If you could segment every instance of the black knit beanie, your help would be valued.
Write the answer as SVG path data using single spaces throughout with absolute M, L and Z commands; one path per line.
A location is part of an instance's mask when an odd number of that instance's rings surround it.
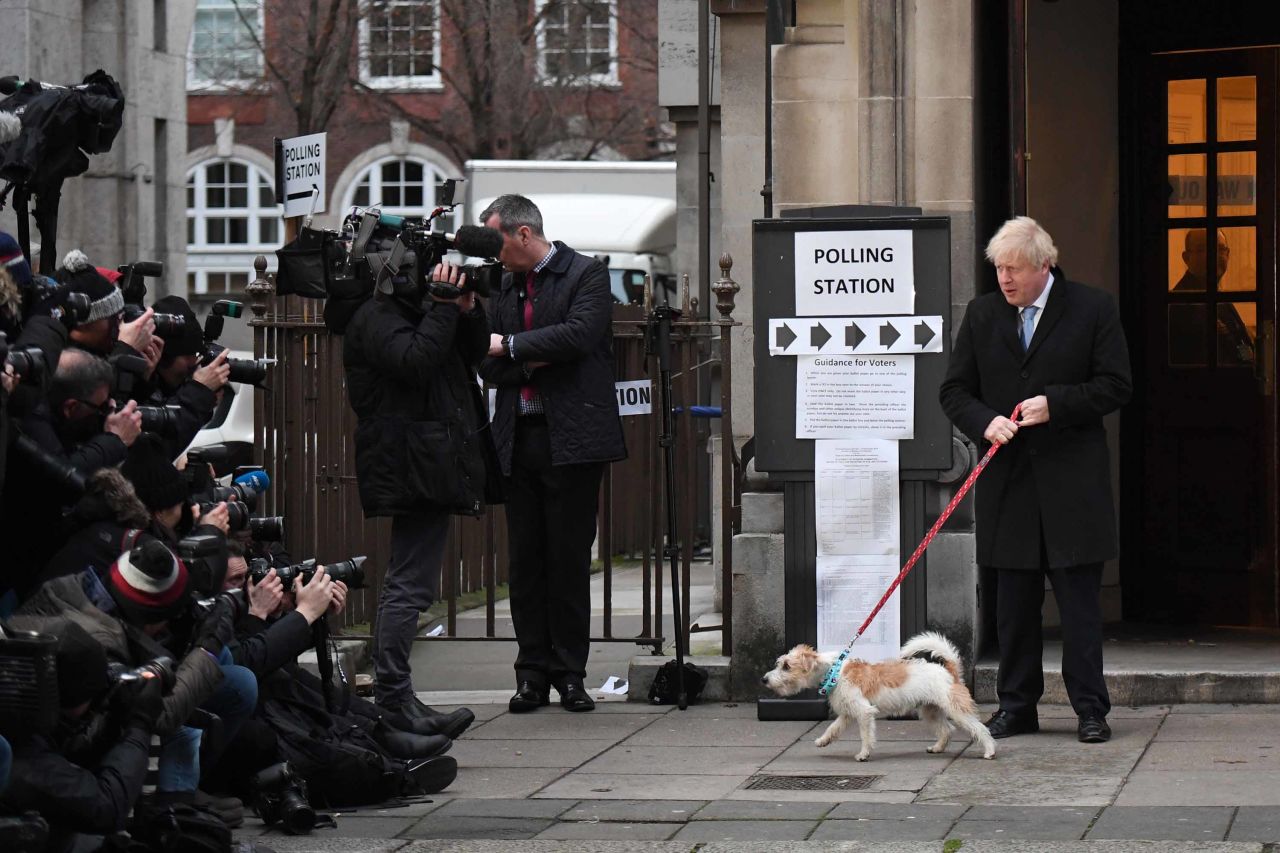
M 170 460 L 161 443 L 154 435 L 144 434 L 138 438 L 130 449 L 127 458 L 119 470 L 132 483 L 139 498 L 151 512 L 170 508 L 177 504 L 186 502 L 189 496 L 188 486 L 182 475 Z
M 164 350 L 162 356 L 162 361 L 169 362 L 175 357 L 202 353 L 204 346 L 203 333 L 196 314 L 185 299 L 177 296 L 166 296 L 156 301 L 151 307 L 158 314 L 168 314 L 182 316 L 185 321 L 182 327 L 169 334 L 164 335 Z

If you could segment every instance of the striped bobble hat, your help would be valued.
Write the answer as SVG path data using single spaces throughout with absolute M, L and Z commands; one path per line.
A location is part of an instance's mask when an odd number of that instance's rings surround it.
M 32 276 L 32 272 L 28 261 L 14 237 L 6 232 L 0 230 L 0 265 L 7 269 L 12 278 L 19 288 L 25 289 L 30 283 Z
M 108 586 L 111 594 L 129 622 L 142 625 L 163 622 L 179 614 L 187 602 L 190 585 L 187 568 L 160 540 L 146 536 L 133 549 L 122 554 L 110 568 L 108 574 Z
M 59 281 L 70 284 L 72 291 L 86 294 L 91 302 L 91 308 L 88 318 L 85 322 L 92 322 L 117 315 L 123 311 L 125 306 L 123 294 L 117 287 L 99 273 L 82 251 L 73 249 L 64 258 L 62 268 L 58 270 L 57 276 Z

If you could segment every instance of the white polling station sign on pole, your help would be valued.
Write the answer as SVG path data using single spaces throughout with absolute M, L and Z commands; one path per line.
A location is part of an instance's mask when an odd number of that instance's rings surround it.
M 325 212 L 326 207 L 325 188 L 326 133 L 322 132 L 288 139 L 275 139 L 276 202 L 284 204 L 283 217 L 288 218 Z

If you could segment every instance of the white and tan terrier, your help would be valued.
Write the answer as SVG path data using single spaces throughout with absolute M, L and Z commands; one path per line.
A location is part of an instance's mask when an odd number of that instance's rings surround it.
M 872 664 L 855 658 L 847 659 L 827 699 L 837 717 L 815 742 L 816 747 L 826 747 L 838 738 L 850 722 L 856 720 L 861 734 L 861 749 L 855 757 L 859 761 L 867 760 L 876 744 L 875 723 L 877 714 L 899 716 L 918 709 L 920 719 L 933 725 L 938 740 L 926 749 L 928 753 L 941 753 L 947 748 L 953 727 L 959 727 L 981 746 L 986 760 L 995 757 L 995 742 L 978 717 L 976 706 L 960 675 L 962 665 L 960 653 L 951 642 L 939 634 L 928 631 L 909 640 L 900 651 L 899 658 Z M 790 696 L 808 688 L 819 688 L 837 654 L 821 654 L 808 645 L 799 645 L 777 659 L 775 667 L 761 681 L 779 696 Z

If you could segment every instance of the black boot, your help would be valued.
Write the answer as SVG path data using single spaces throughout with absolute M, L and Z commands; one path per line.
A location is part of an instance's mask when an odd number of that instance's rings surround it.
M 372 728 L 370 733 L 374 740 L 385 749 L 389 755 L 405 760 L 426 759 L 445 754 L 451 747 L 453 741 L 443 734 L 424 735 L 405 731 L 399 731 L 384 723 L 380 723 Z
M 413 697 L 401 704 L 394 706 L 379 706 L 384 712 L 384 720 L 396 729 L 420 735 L 443 735 L 451 739 L 455 739 L 465 732 L 474 720 L 474 715 L 469 709 L 460 708 L 448 713 L 438 711 Z

